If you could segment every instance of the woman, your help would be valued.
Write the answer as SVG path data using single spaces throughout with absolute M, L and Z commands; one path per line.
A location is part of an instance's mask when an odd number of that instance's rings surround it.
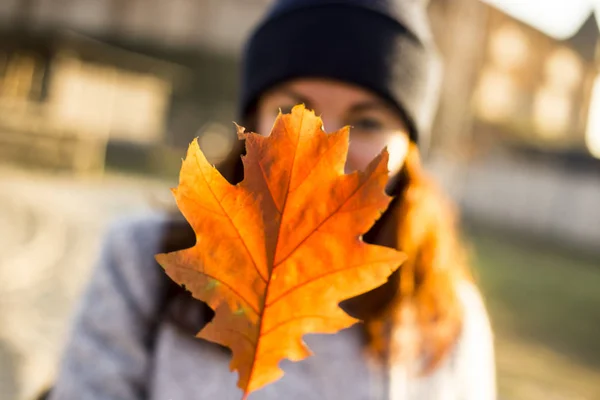
M 334 335 L 310 335 L 305 338 L 315 355 L 299 363 L 283 362 L 284 378 L 249 396 L 253 399 L 426 399 L 488 400 L 495 398 L 494 362 L 491 330 L 479 292 L 470 278 L 453 222 L 451 208 L 421 169 L 417 144 L 425 142 L 435 107 L 440 71 L 423 4 L 417 0 L 390 1 L 376 0 L 279 0 L 249 40 L 245 50 L 240 109 L 243 125 L 264 134 L 269 132 L 279 109 L 285 110 L 302 102 L 322 115 L 326 131 L 352 125 L 347 170 L 362 169 L 386 145 L 390 152 L 390 182 L 388 190 L 396 199 L 367 235 L 365 241 L 395 247 L 408 254 L 408 262 L 381 287 L 341 304 L 349 313 L 366 321 Z M 181 217 L 157 215 L 129 219 L 116 224 L 107 236 L 102 256 L 78 313 L 51 399 L 240 399 L 236 375 L 229 372 L 227 350 L 193 337 L 212 316 L 212 311 L 173 284 L 153 259 L 155 254 L 193 246 L 195 235 Z M 242 180 L 239 147 L 219 169 L 232 182 Z

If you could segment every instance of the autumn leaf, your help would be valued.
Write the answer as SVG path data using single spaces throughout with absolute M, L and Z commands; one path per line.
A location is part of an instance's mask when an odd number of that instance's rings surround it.
M 195 297 L 207 303 L 216 312 L 213 320 L 202 329 L 198 337 L 230 347 L 233 355 L 230 368 L 239 372 L 238 386 L 243 390 L 244 396 L 280 378 L 284 372 L 277 366 L 283 358 L 298 362 L 311 354 L 301 337 L 308 333 L 334 333 L 357 322 L 338 306 L 341 301 L 361 294 L 385 283 L 388 277 L 404 260 L 404 255 L 394 249 L 364 243 L 361 237 L 388 206 L 391 199 L 384 191 L 388 176 L 386 150 L 371 162 L 366 171 L 343 174 L 349 141 L 348 127 L 329 135 L 323 131 L 321 119 L 301 106 L 296 106 L 290 114 L 279 115 L 269 137 L 246 132 L 240 127 L 239 136 L 246 141 L 247 155 L 243 157 L 245 179 L 237 185 L 231 185 L 206 159 L 196 141 L 192 141 L 181 169 L 179 186 L 172 190 L 179 208 L 196 233 L 196 244 L 192 248 L 155 256 L 170 278 L 186 287 Z

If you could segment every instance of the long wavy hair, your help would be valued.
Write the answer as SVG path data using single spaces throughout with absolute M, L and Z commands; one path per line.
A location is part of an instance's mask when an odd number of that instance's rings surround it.
M 362 311 L 360 316 L 364 321 L 368 350 L 378 358 L 389 362 L 408 361 L 418 361 L 418 372 L 426 374 L 434 370 L 450 351 L 460 335 L 463 322 L 463 307 L 457 291 L 461 283 L 472 282 L 466 249 L 459 235 L 455 208 L 430 176 L 423 170 L 417 146 L 411 143 L 406 161 L 396 188 L 396 197 L 389 210 L 366 237 L 370 241 L 395 248 L 404 252 L 408 258 L 396 273 L 380 288 L 351 300 L 357 309 Z
M 459 282 L 471 279 L 463 245 L 460 240 L 455 221 L 455 212 L 452 205 L 422 168 L 418 148 L 411 143 L 404 167 L 398 175 L 393 178 L 390 193 L 394 198 L 388 209 L 363 237 L 366 242 L 392 247 L 407 253 L 407 261 L 393 274 L 385 284 L 367 293 L 343 302 L 341 306 L 350 314 L 364 321 L 362 330 L 367 354 L 384 363 L 419 360 L 419 373 L 427 373 L 433 371 L 451 350 L 461 331 L 463 314 L 457 291 Z M 174 302 L 178 304 L 170 314 L 183 329 L 195 333 L 214 316 L 214 312 L 203 303 L 194 299 L 176 284 L 170 284 L 165 303 Z M 165 230 L 160 251 L 166 253 L 194 246 L 196 235 L 178 211 L 174 211 L 176 219 Z M 217 168 L 229 182 L 235 184 L 243 179 L 243 167 L 241 161 L 244 145 L 240 142 L 236 146 L 229 157 Z M 252 121 L 246 126 L 253 126 Z

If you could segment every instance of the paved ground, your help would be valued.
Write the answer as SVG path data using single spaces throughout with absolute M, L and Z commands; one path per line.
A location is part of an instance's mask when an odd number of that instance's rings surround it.
M 120 214 L 151 207 L 157 200 L 169 202 L 167 184 L 112 175 L 101 179 L 76 180 L 68 176 L 51 176 L 38 173 L 30 173 L 0 166 L 0 283 L 0 392 L 3 399 L 28 399 L 41 387 L 51 381 L 58 354 L 68 326 L 68 319 L 76 299 L 89 273 L 98 249 L 99 239 L 107 224 Z
M 0 296 L 0 398 L 5 399 L 29 399 L 45 385 L 51 382 L 73 307 L 90 271 L 97 253 L 100 237 L 109 222 L 120 214 L 168 205 L 171 201 L 168 185 L 158 181 L 110 174 L 101 179 L 76 179 L 72 177 L 26 172 L 0 165 Z M 502 400 L 592 400 L 600 398 L 600 370 L 590 362 L 599 348 L 595 343 L 599 326 L 592 321 L 600 305 L 600 269 L 571 258 L 560 259 L 558 254 L 505 243 L 476 234 L 475 246 L 479 257 L 481 281 L 488 294 L 490 308 L 497 330 L 497 359 Z

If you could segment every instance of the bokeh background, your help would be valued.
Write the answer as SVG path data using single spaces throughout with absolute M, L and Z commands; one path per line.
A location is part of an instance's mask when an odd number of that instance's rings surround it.
M 175 185 L 180 161 L 191 138 L 197 137 L 210 159 L 218 163 L 236 139 L 231 123 L 235 118 L 240 43 L 270 2 L 266 0 L 0 0 L 0 283 L 0 398 L 29 399 L 52 382 L 72 311 L 93 266 L 101 236 L 108 223 L 119 216 L 172 205 L 168 188 Z M 477 278 L 483 289 L 495 329 L 500 398 L 506 400 L 600 400 L 600 125 L 599 32 L 600 3 L 592 0 L 430 0 L 429 9 L 437 40 L 446 64 L 443 96 L 426 164 L 460 205 L 465 233 L 471 245 Z

